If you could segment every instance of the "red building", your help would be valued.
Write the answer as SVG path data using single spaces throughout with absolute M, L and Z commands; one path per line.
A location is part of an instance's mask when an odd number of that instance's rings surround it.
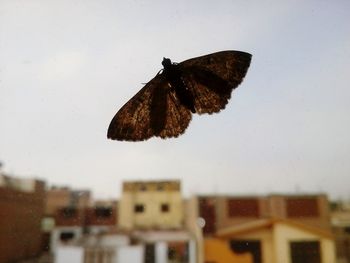
M 85 212 L 86 214 L 86 224 L 88 227 L 101 226 L 107 226 L 116 227 L 117 223 L 116 208 L 116 204 L 112 206 L 96 206 L 87 208 Z
M 51 227 L 46 234 L 46 243 L 49 250 L 55 253 L 57 246 L 71 244 L 79 244 L 87 234 L 105 233 L 114 229 L 117 223 L 117 214 L 116 216 L 117 205 L 117 201 L 103 201 L 97 202 L 92 201 L 90 190 L 75 190 L 65 187 L 53 187 L 47 191 L 46 212 L 46 219 L 52 222 Z

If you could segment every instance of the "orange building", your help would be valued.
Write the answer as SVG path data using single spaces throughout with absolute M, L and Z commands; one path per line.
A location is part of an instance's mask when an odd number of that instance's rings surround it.
M 298 262 L 298 255 L 304 254 L 308 251 L 313 251 L 313 256 L 309 255 L 310 263 L 328 263 L 335 262 L 334 239 L 331 231 L 329 206 L 327 196 L 323 194 L 317 195 L 280 195 L 258 196 L 200 196 L 194 198 L 194 203 L 198 213 L 198 223 L 202 228 L 202 233 L 204 237 L 205 246 L 203 250 L 204 256 L 208 256 L 207 250 L 215 243 L 208 243 L 208 240 L 220 240 L 236 254 L 245 253 L 250 253 L 254 263 L 275 263 L 284 262 L 291 263 Z M 205 261 L 212 261 L 205 257 Z

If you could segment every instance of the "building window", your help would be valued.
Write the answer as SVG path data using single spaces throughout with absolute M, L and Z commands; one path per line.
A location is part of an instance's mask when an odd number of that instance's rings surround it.
M 346 227 L 344 227 L 344 232 L 348 234 L 350 234 L 350 227 L 348 226 Z
M 249 253 L 252 255 L 254 263 L 260 263 L 262 262 L 261 243 L 259 240 L 231 240 L 230 242 L 230 246 L 233 251 L 238 254 Z
M 73 239 L 75 235 L 74 234 L 73 232 L 63 232 L 61 233 L 60 234 L 60 239 L 62 242 L 66 242 Z
M 291 242 L 290 244 L 291 262 L 294 263 L 321 263 L 320 243 L 317 241 L 311 241 L 306 242 Z
M 61 215 L 65 218 L 72 218 L 76 216 L 77 214 L 77 209 L 70 207 L 65 207 L 67 208 L 62 208 L 61 211 Z
M 259 215 L 259 207 L 258 200 L 256 199 L 250 199 L 246 198 L 244 199 L 228 199 L 227 206 L 228 216 L 231 217 L 258 217 Z
M 146 191 L 147 190 L 147 186 L 145 184 L 141 184 L 140 187 L 140 191 Z
M 145 209 L 143 204 L 136 204 L 134 207 L 134 212 L 139 213 L 143 213 Z
M 165 213 L 170 211 L 170 209 L 169 204 L 164 203 L 162 204 L 161 205 L 161 212 Z
M 101 218 L 106 218 L 111 216 L 112 214 L 112 210 L 111 208 L 103 207 L 96 207 L 95 209 L 95 213 L 96 217 Z
M 319 216 L 319 210 L 318 205 L 317 198 L 290 198 L 286 200 L 286 204 L 287 216 L 290 217 L 315 217 Z

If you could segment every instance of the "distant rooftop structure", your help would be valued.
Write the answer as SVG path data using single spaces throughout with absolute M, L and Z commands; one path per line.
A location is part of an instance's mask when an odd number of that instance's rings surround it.
M 178 180 L 172 180 L 174 181 L 166 180 L 161 180 L 157 181 L 127 181 L 123 183 L 123 192 L 127 192 L 134 191 L 134 192 L 141 191 L 179 191 L 181 190 L 180 185 L 180 181 Z
M 0 173 L 0 187 L 9 188 L 19 191 L 26 192 L 34 192 L 35 190 L 36 182 L 38 182 L 34 179 L 21 178 L 9 176 L 2 173 Z
M 83 208 L 90 206 L 91 202 L 91 192 L 88 190 L 81 190 L 71 189 L 68 187 L 61 187 L 53 186 L 47 191 L 46 206 L 46 215 L 52 215 L 59 209 L 65 207 Z

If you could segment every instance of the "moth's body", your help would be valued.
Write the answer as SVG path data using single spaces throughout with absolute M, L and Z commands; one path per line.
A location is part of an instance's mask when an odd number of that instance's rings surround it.
M 172 63 L 170 59 L 164 58 L 162 62 L 164 69 L 151 80 L 132 98 L 119 110 L 112 120 L 108 129 L 107 137 L 113 139 L 119 140 L 138 141 L 145 140 L 153 136 L 164 138 L 172 137 L 176 137 L 183 133 L 189 125 L 192 113 L 203 114 L 209 114 L 217 112 L 224 109 L 230 98 L 232 90 L 236 88 L 242 81 L 250 64 L 251 59 L 251 55 L 247 53 L 239 51 L 223 51 L 194 58 L 178 63 Z
M 163 60 L 162 64 L 164 68 L 162 73 L 165 77 L 172 92 L 175 91 L 181 103 L 185 106 L 193 113 L 195 113 L 194 103 L 194 99 L 191 93 L 185 84 L 182 77 L 183 74 L 181 70 L 181 66 L 180 65 L 176 63 L 172 63 L 170 59 L 166 58 L 163 58 Z

